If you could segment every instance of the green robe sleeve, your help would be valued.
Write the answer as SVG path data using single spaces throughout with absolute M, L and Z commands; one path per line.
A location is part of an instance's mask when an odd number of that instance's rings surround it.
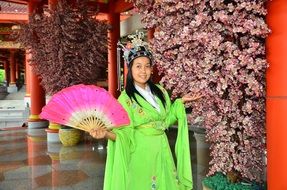
M 168 93 L 163 89 L 164 95 L 165 93 L 167 111 L 167 115 L 165 119 L 165 123 L 169 126 L 173 124 L 177 121 L 178 121 L 178 131 L 175 148 L 175 152 L 177 161 L 177 172 L 179 180 L 181 190 L 188 190 L 193 189 L 192 173 L 190 155 L 189 137 L 188 132 L 188 127 L 186 114 L 184 104 L 183 104 L 181 99 L 176 99 L 171 105 L 171 102 Z
M 186 114 L 184 105 L 183 105 L 182 101 L 178 101 L 174 106 L 175 112 L 178 119 L 178 131 L 176 143 L 175 147 L 175 151 L 177 162 L 177 171 L 180 185 L 182 190 L 189 190 L 193 189 L 192 172 L 190 156 L 190 150 L 189 141 L 188 128 Z
M 130 158 L 130 154 L 133 150 L 134 145 L 133 128 L 133 120 L 131 112 L 129 107 L 124 96 L 120 96 L 119 101 L 127 112 L 131 121 L 130 125 L 121 128 L 113 129 L 113 131 L 116 135 L 116 141 L 108 140 L 107 156 L 105 173 L 104 186 L 103 190 L 127 189 L 127 168 Z
M 182 115 L 177 113 L 179 105 L 183 103 L 181 101 L 180 99 L 176 99 L 171 105 L 168 112 L 166 117 L 165 122 L 168 125 L 166 126 L 170 126 L 174 124 L 179 118 L 180 117 L 182 117 Z
M 182 100 L 180 99 L 176 99 L 172 104 L 170 98 L 167 91 L 163 88 L 160 86 L 159 86 L 160 88 L 163 92 L 165 97 L 166 103 L 166 108 L 167 114 L 165 119 L 165 123 L 169 126 L 173 125 L 178 119 L 183 117 L 183 115 L 181 112 L 179 115 L 178 110 L 179 109 L 181 109 L 182 105 Z M 183 105 L 183 109 L 185 109 L 184 107 Z

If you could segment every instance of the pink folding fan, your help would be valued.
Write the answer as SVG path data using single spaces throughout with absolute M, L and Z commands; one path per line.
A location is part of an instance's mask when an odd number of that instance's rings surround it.
M 46 106 L 44 106 L 40 115 L 41 118 L 46 119 L 52 122 L 64 125 L 90 132 L 89 131 L 93 128 L 98 127 L 104 127 L 111 128 L 124 126 L 129 124 L 129 118 L 127 113 L 118 101 L 110 94 L 104 89 L 93 85 L 87 85 L 79 84 L 64 89 L 53 95 L 51 99 Z

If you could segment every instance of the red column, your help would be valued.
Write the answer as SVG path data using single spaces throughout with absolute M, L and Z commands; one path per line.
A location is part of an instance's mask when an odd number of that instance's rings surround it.
M 56 8 L 58 1 L 59 0 L 48 0 L 48 5 L 49 9 L 54 10 Z
M 32 81 L 31 78 L 32 72 L 32 68 L 29 63 L 28 60 L 32 59 L 31 58 L 31 54 L 28 53 L 28 51 L 26 51 L 25 62 L 25 77 L 26 89 L 25 102 L 29 103 L 30 106 L 31 102 L 31 85 Z M 28 3 L 28 11 L 29 15 L 33 14 L 35 12 L 42 12 L 43 10 L 43 5 L 41 1 L 35 0 L 30 0 Z
M 31 77 L 32 69 L 28 61 L 31 57 L 31 56 L 26 50 L 25 59 L 25 77 L 26 93 L 24 99 L 24 100 L 26 107 L 30 107 L 31 106 L 31 102 L 30 98 L 31 94 Z
M 40 81 L 38 77 L 35 73 L 32 72 L 31 75 L 31 115 L 30 119 L 39 119 L 38 116 L 41 112 L 42 107 L 45 105 L 45 93 L 41 85 L 40 86 Z
M 111 94 L 115 97 L 119 96 L 119 91 L 117 82 L 118 78 L 117 73 L 117 43 L 120 37 L 120 17 L 119 13 L 115 13 L 111 10 L 114 10 L 113 4 L 111 2 L 109 9 L 110 7 L 110 11 L 108 15 L 108 21 L 112 28 L 108 33 L 109 40 L 108 59 L 108 89 Z
M 41 112 L 42 107 L 45 105 L 45 94 L 44 90 L 40 84 L 40 82 L 38 76 L 31 70 L 33 69 L 27 69 L 27 72 L 30 72 L 30 81 L 31 101 L 31 107 L 29 120 L 28 127 L 33 128 L 39 128 L 48 126 L 47 122 L 43 121 L 39 119 L 39 115 Z M 29 14 L 31 14 L 36 11 L 37 12 L 41 12 L 42 10 L 42 4 L 39 3 L 39 1 L 29 1 L 28 6 Z
M 28 104 L 30 108 L 31 106 L 31 82 L 32 84 L 31 78 L 32 72 L 32 68 L 30 65 L 28 60 L 32 59 L 31 58 L 31 54 L 28 53 L 28 51 L 26 51 L 25 62 L 25 76 L 26 90 L 26 94 L 24 100 L 26 105 Z M 43 8 L 41 2 L 36 0 L 30 0 L 28 3 L 28 11 L 29 15 L 33 14 L 35 12 L 42 12 Z M 37 116 L 34 117 L 37 118 Z
M 126 85 L 127 76 L 128 70 L 128 68 L 126 63 L 124 63 L 124 85 Z
M 287 189 L 287 177 L 286 173 L 287 169 L 287 140 L 286 142 L 287 134 L 287 119 L 286 115 L 287 111 L 287 54 L 286 55 L 287 47 L 287 0 L 275 0 L 273 1 L 269 1 L 268 6 L 267 22 L 271 30 L 272 31 L 267 40 L 267 58 L 270 65 L 267 71 L 267 88 L 266 111 L 267 141 L 267 173 L 268 189 L 273 190 L 283 190 Z
M 155 29 L 153 28 L 149 29 L 148 29 L 147 33 L 147 37 L 149 41 L 153 39 L 154 37 L 154 35 Z
M 43 12 L 43 7 L 44 1 L 34 0 L 29 0 L 28 3 L 28 14 L 30 15 L 36 12 L 39 13 Z
M 15 75 L 17 81 L 18 78 L 19 79 L 20 72 L 19 68 L 19 64 L 17 61 L 15 64 L 15 73 L 16 77 Z
M 15 62 L 15 50 L 10 50 L 10 60 L 9 58 L 10 64 L 10 81 L 9 86 L 11 85 L 15 85 L 16 83 L 16 77 Z

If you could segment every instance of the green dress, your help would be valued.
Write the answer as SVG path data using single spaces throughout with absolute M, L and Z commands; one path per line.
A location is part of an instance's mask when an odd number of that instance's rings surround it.
M 185 109 L 182 101 L 178 99 L 172 104 L 166 90 L 159 86 L 164 93 L 166 101 L 166 107 L 164 107 L 159 98 L 155 98 L 160 106 L 160 113 L 154 107 L 141 97 L 136 94 L 136 97 L 141 106 L 129 98 L 124 90 L 118 99 L 127 112 L 131 121 L 129 126 L 125 126 L 120 128 L 112 130 L 117 136 L 115 141 L 108 140 L 108 149 L 105 173 L 104 190 L 189 190 L 193 188 L 192 180 L 190 156 L 187 123 Z M 170 125 L 176 122 L 178 119 L 178 132 L 175 150 L 177 161 L 177 168 L 175 165 L 165 131 Z

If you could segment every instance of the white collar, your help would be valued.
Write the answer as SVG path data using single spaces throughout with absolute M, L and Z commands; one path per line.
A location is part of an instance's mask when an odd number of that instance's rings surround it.
M 146 88 L 143 88 L 139 86 L 136 84 L 134 84 L 134 85 L 137 91 L 138 90 L 140 92 L 145 92 L 143 91 L 147 92 L 151 92 L 150 88 L 148 84 L 144 87 Z
M 156 100 L 155 96 L 152 93 L 149 86 L 150 85 L 146 85 L 145 89 L 142 88 L 135 84 L 134 85 L 136 89 L 146 100 L 147 101 L 159 112 L 160 112 L 160 107 Z

